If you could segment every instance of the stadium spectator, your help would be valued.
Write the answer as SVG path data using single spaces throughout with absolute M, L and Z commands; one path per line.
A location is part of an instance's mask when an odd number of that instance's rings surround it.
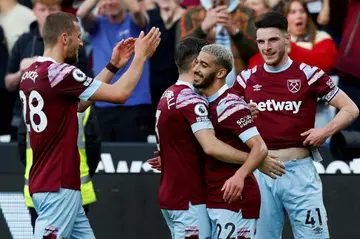
M 0 24 L 4 31 L 7 42 L 8 49 L 9 53 L 19 36 L 23 34 L 24 32 L 28 31 L 30 23 L 36 20 L 34 13 L 28 8 L 20 4 L 15 0 L 0 0 Z
M 305 2 L 301 0 L 294 0 L 283 4 L 280 11 L 288 18 L 289 28 L 288 30 L 291 36 L 291 42 L 289 46 L 288 51 L 290 58 L 295 61 L 303 62 L 310 65 L 319 67 L 327 73 L 334 67 L 337 51 L 335 43 L 329 34 L 323 31 L 319 31 L 317 27 L 310 16 Z M 256 65 L 262 64 L 264 62 L 260 53 L 259 53 L 250 60 L 249 67 L 250 68 Z
M 28 31 L 30 23 L 36 19 L 32 11 L 26 7 L 22 5 L 18 4 L 16 0 L 0 0 L 0 26 L 2 27 L 5 37 L 7 48 L 8 53 L 11 54 L 11 50 L 14 44 L 17 40 L 19 36 Z M 4 119 L 4 128 L 6 128 L 6 134 L 9 134 L 11 130 L 8 126 L 8 118 L 11 122 L 12 114 L 12 110 L 14 106 L 15 102 L 18 97 L 18 94 L 11 92 L 7 92 L 4 88 L 0 98 L 4 99 L 4 110 L 2 123 Z M 6 55 L 1 55 L 2 60 L 6 59 Z M 0 67 L 4 67 L 8 64 L 5 64 Z M 3 83 L 0 84 L 3 85 Z
M 0 100 L 2 103 L 2 117 L 0 117 L 0 136 L 9 134 L 9 127 L 11 119 L 12 113 L 12 102 L 8 99 L 14 95 L 14 94 L 9 94 L 5 87 L 4 80 L 5 77 L 8 58 L 8 51 L 5 36 L 2 28 L 0 25 Z
M 61 0 L 61 5 L 62 11 L 70 13 L 76 15 L 76 12 L 79 7 L 83 2 L 85 0 Z M 18 0 L 19 3 L 31 9 L 33 8 L 33 1 L 31 0 Z
M 359 44 L 360 34 L 360 1 L 356 0 L 350 0 L 348 5 L 348 9 L 347 16 L 345 22 L 344 29 L 335 68 L 336 68 L 340 77 L 339 84 L 348 95 L 355 101 L 358 106 L 360 106 L 360 69 L 359 65 L 360 59 L 360 48 Z M 353 125 L 348 127 L 349 130 L 353 130 L 360 131 L 360 121 L 358 118 Z
M 149 19 L 149 25 L 159 28 L 162 34 L 162 40 L 157 50 L 150 60 L 150 82 L 153 112 L 152 116 L 155 115 L 157 105 L 164 91 L 178 79 L 178 71 L 174 59 L 176 40 L 176 31 L 180 20 L 185 10 L 179 5 L 177 0 L 158 0 L 155 8 L 147 12 Z M 154 126 L 154 123 L 150 124 Z
M 146 15 L 141 9 L 137 1 L 127 0 L 86 0 L 80 7 L 77 12 L 77 16 L 81 18 L 83 27 L 90 35 L 92 46 L 93 71 L 95 75 L 99 74 L 111 56 L 113 47 L 122 39 L 138 36 L 141 30 L 147 29 L 147 20 Z M 149 62 L 147 62 L 140 80 L 137 86 L 127 102 L 123 105 L 113 104 L 105 102 L 95 102 L 103 141 L 132 142 L 145 142 L 153 125 L 149 125 L 153 117 L 151 105 L 150 84 L 150 67 Z M 118 71 L 111 83 L 115 83 L 126 71 L 132 62 L 130 60 L 127 65 Z M 92 11 L 99 2 L 99 16 L 95 16 Z
M 257 19 L 261 14 L 262 14 L 267 12 L 271 10 L 271 8 L 269 4 L 269 0 L 245 0 L 243 4 L 244 4 L 244 7 L 254 10 Z
M 61 10 L 61 0 L 33 0 L 33 12 L 36 17 L 36 20 L 30 24 L 30 31 L 25 33 L 18 38 L 11 52 L 8 64 L 7 75 L 5 78 L 5 84 L 8 91 L 17 92 L 21 77 L 24 69 L 25 69 L 36 61 L 37 57 L 42 55 L 44 50 L 44 43 L 42 37 L 42 27 L 47 16 L 52 13 L 57 12 Z M 11 127 L 11 140 L 16 142 L 18 129 L 20 122 L 22 115 L 21 105 L 18 96 L 14 106 Z M 84 49 L 79 49 L 79 61 L 77 65 L 80 69 L 84 71 L 86 66 L 86 58 Z
M 249 9 L 240 6 L 238 0 L 225 0 L 215 1 L 218 5 L 213 5 L 213 0 L 201 0 L 202 5 L 190 7 L 187 10 L 181 20 L 180 29 L 180 38 L 183 39 L 189 36 L 207 39 L 208 41 L 222 45 L 231 50 L 234 56 L 234 67 L 227 77 L 227 83 L 231 85 L 240 71 L 246 68 L 250 58 L 258 52 L 254 39 L 255 37 L 255 15 L 253 11 Z

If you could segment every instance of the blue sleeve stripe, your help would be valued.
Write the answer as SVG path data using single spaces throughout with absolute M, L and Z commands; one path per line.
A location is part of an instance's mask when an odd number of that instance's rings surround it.
M 79 99 L 86 101 L 98 90 L 102 83 L 103 82 L 94 79 L 93 81 L 87 88 L 79 97 Z

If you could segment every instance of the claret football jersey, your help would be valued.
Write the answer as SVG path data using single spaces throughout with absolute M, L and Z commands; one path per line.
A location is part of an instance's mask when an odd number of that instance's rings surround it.
M 209 107 L 209 115 L 215 131 L 216 137 L 220 140 L 237 149 L 248 153 L 250 149 L 245 143 L 253 137 L 260 135 L 254 123 L 247 103 L 231 89 L 224 85 L 215 95 L 208 97 Z M 223 196 L 224 192 L 221 190 L 226 181 L 235 174 L 242 165 L 228 163 L 220 161 L 212 157 L 207 155 L 206 158 L 205 176 L 207 185 L 207 208 L 225 209 L 237 212 L 241 211 L 244 218 L 251 219 L 258 218 L 260 210 L 260 191 L 256 179 L 252 173 L 245 179 L 244 186 L 242 193 L 242 197 L 230 204 L 224 201 Z
M 236 94 L 244 98 L 248 103 L 252 102 L 256 103 L 259 111 L 259 116 L 255 119 L 255 123 L 268 148 L 273 150 L 278 149 L 294 147 L 303 147 L 303 142 L 306 138 L 300 134 L 314 127 L 317 101 L 319 97 L 329 103 L 339 91 L 339 89 L 328 75 L 316 66 L 310 66 L 304 63 L 293 62 L 290 58 L 287 63 L 278 69 L 272 69 L 265 64 L 256 66 L 251 69 L 242 71 L 238 76 L 232 88 L 235 90 Z
M 101 82 L 86 76 L 82 71 L 75 67 L 64 63 L 57 63 L 54 59 L 45 57 L 39 57 L 35 63 L 25 70 L 21 78 L 19 95 L 22 103 L 23 114 L 29 133 L 30 144 L 33 152 L 33 164 L 30 171 L 29 182 L 29 187 L 30 193 L 58 191 L 60 187 L 69 189 L 80 190 L 80 161 L 77 144 L 78 128 L 77 112 L 79 99 L 87 101 L 100 86 Z
M 204 154 L 202 149 L 195 137 L 194 133 L 206 129 L 214 129 L 208 117 L 208 103 L 206 99 L 197 94 L 192 84 L 179 80 L 178 79 L 177 83 L 167 89 L 163 94 L 159 102 L 156 114 L 156 124 L 155 128 L 157 140 L 161 158 L 161 178 L 158 196 L 161 209 L 176 210 L 187 210 L 190 205 L 205 204 L 206 195 L 205 192 L 204 167 Z

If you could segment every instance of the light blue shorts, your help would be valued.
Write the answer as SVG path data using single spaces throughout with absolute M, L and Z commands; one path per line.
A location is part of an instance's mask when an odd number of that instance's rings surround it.
M 212 239 L 240 238 L 249 239 L 254 239 L 255 234 L 257 229 L 257 219 L 244 219 L 241 212 L 236 212 L 224 209 L 216 209 L 208 208 L 207 210 L 210 218 L 212 231 Z
M 285 216 L 285 212 L 288 214 L 295 239 L 325 239 L 329 238 L 329 234 L 327 222 L 327 214 L 323 203 L 322 186 L 321 180 L 310 156 L 303 159 L 284 162 L 286 169 L 286 174 L 274 180 L 257 170 L 254 173 L 259 185 L 261 193 L 261 201 L 260 218 L 258 221 L 256 239 L 264 239 L 266 238 L 277 239 L 281 238 Z
M 33 204 L 38 215 L 35 225 L 34 239 L 61 239 L 65 238 L 78 239 L 94 239 L 95 237 L 89 223 L 82 206 L 82 201 L 81 192 L 74 190 L 61 188 L 58 192 L 54 192 L 36 193 L 32 195 Z
M 163 209 L 161 210 L 164 217 L 169 228 L 171 233 L 172 239 L 183 239 L 187 238 L 211 239 L 211 234 L 210 221 L 207 212 L 205 204 L 193 205 L 189 204 L 189 210 L 169 210 Z

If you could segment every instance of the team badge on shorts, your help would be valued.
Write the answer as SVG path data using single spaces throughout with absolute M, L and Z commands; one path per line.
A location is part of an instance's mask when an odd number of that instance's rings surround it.
M 49 226 L 50 227 L 46 227 L 45 230 L 43 237 L 43 239 L 56 239 L 58 234 L 58 229 L 57 227 Z
M 237 231 L 237 239 L 250 239 L 251 237 L 251 232 L 250 228 L 239 228 Z
M 288 80 L 287 81 L 287 87 L 289 91 L 293 93 L 297 93 L 301 88 L 301 80 L 299 79 L 290 79 Z
M 198 239 L 199 237 L 199 228 L 196 226 L 190 226 L 185 229 L 185 239 Z

